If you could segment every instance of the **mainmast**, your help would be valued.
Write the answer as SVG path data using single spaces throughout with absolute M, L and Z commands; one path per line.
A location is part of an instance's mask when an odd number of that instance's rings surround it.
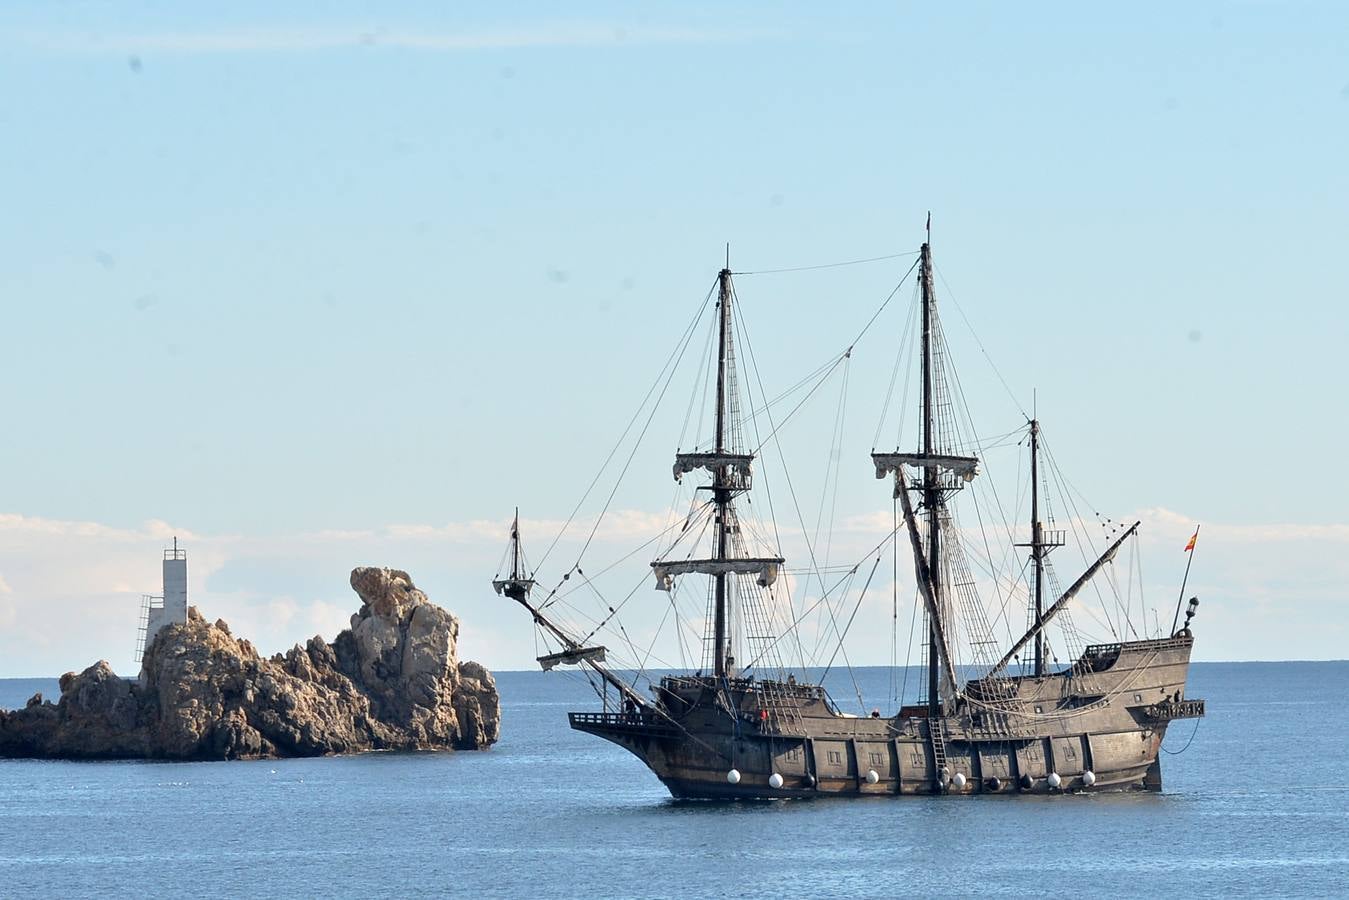
M 1032 419 L 1030 426 L 1031 464 L 1031 546 L 1034 568 L 1034 622 L 1039 626 L 1043 615 L 1042 589 L 1044 574 L 1044 546 L 1042 540 L 1042 528 L 1038 513 L 1038 444 L 1039 428 L 1038 419 Z M 1044 653 L 1044 638 L 1043 627 L 1036 627 L 1034 652 L 1034 676 L 1041 677 L 1045 674 Z
M 923 502 L 927 520 L 928 567 L 933 601 L 933 608 L 929 623 L 928 667 L 928 695 L 929 717 L 934 718 L 940 715 L 939 675 L 940 669 L 938 632 L 941 609 L 940 523 L 938 517 L 940 498 L 937 468 L 926 465 L 923 469 Z M 933 389 L 931 323 L 933 295 L 930 244 L 924 241 L 920 249 L 920 274 L 922 313 L 922 376 L 923 454 L 929 458 L 934 452 Z
M 941 434 L 938 409 L 948 403 L 943 398 L 945 380 L 939 369 L 940 330 L 936 318 L 930 243 L 924 242 L 920 249 L 921 329 L 921 451 L 914 453 L 871 453 L 877 479 L 894 473 L 896 499 L 900 500 L 914 555 L 916 580 L 928 615 L 928 716 L 935 718 L 943 713 L 942 676 L 946 679 L 949 694 L 954 697 L 959 689 L 945 609 L 942 570 L 942 515 L 945 495 L 960 489 L 978 474 L 978 458 L 949 453 L 951 440 Z M 921 494 L 923 519 L 921 523 L 907 493 L 911 490 Z M 921 477 L 910 480 L 906 470 L 910 466 L 921 469 Z

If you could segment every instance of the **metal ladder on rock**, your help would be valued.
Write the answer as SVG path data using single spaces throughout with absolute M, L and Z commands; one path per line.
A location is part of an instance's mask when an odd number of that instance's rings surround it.
M 141 662 L 146 648 L 146 641 L 150 616 L 153 609 L 163 608 L 163 598 L 152 595 L 142 594 L 136 643 L 134 654 L 134 662 Z

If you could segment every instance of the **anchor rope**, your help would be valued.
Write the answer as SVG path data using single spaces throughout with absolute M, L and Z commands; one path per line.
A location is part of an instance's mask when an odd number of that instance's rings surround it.
M 1177 751 L 1168 750 L 1162 743 L 1158 748 L 1171 755 L 1179 755 L 1184 753 L 1193 741 L 1196 735 L 1201 720 L 1196 718 L 1190 738 L 1182 749 Z

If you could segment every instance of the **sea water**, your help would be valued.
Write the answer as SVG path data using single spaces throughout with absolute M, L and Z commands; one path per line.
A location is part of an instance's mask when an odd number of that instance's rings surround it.
M 1172 724 L 1163 755 L 1165 789 L 1161 794 L 831 799 L 735 803 L 675 802 L 642 764 L 614 745 L 567 728 L 566 711 L 599 708 L 586 682 L 555 672 L 499 673 L 504 716 L 501 742 L 488 752 L 371 754 L 339 758 L 218 763 L 0 761 L 0 896 L 447 896 L 602 897 L 963 895 L 1190 896 L 1349 895 L 1349 662 L 1194 664 L 1186 695 L 1207 699 L 1208 718 Z M 830 673 L 830 691 L 848 712 L 886 704 L 891 675 L 883 668 Z M 0 680 L 0 706 L 18 707 L 36 690 L 55 696 L 55 680 Z

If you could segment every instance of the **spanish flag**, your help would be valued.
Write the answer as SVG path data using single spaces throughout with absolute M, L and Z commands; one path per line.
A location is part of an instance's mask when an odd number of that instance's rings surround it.
M 1198 527 L 1195 532 L 1189 540 L 1184 549 L 1184 552 L 1189 552 L 1194 549 L 1197 541 L 1198 533 Z

